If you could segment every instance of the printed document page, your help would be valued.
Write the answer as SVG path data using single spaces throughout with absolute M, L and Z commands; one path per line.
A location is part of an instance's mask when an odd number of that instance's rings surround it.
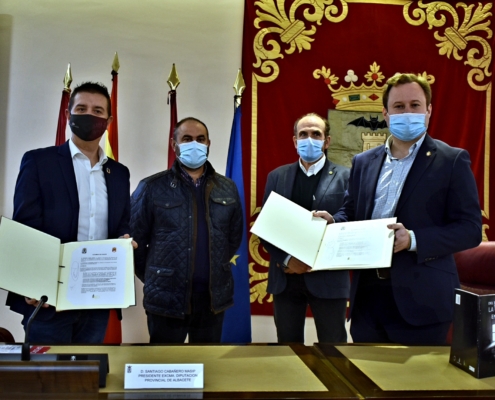
M 396 218 L 381 219 L 330 224 L 327 227 L 313 270 L 338 269 L 357 269 L 390 267 L 394 241 L 394 231 L 386 226 L 396 222 Z
M 62 270 L 60 278 L 59 290 L 58 309 L 63 310 L 87 308 L 116 308 L 127 307 L 135 304 L 132 239 L 114 239 L 97 241 L 75 242 L 64 244 L 61 259 Z
M 319 218 L 314 218 L 311 212 L 280 195 L 272 191 L 252 227 L 251 232 L 294 257 L 311 266 L 314 264 L 326 226 L 326 220 Z

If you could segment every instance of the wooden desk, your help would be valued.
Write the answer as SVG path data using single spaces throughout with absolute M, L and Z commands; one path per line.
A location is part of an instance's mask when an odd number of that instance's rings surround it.
M 334 370 L 335 375 L 348 382 L 349 385 L 365 399 L 400 399 L 404 398 L 425 399 L 494 399 L 495 395 L 495 390 L 383 390 L 371 379 L 366 375 L 334 346 L 329 344 L 315 344 L 312 349 L 321 357 L 328 362 L 330 368 Z M 389 372 L 392 377 L 397 376 L 398 372 L 397 363 L 390 362 L 389 367 Z M 417 379 L 418 383 L 418 388 L 423 378 L 419 372 Z M 370 346 L 355 344 L 350 344 L 346 346 L 360 346 L 365 349 Z M 458 370 L 470 379 L 476 379 L 460 370 Z M 494 378 L 485 378 L 490 380 L 481 383 L 489 382 L 492 386 Z M 455 369 L 456 374 L 457 372 L 456 367 L 448 366 Z M 390 351 L 394 351 L 391 346 Z M 448 357 L 446 361 L 448 365 Z
M 300 370 L 309 378 L 315 377 L 321 390 L 317 391 L 285 391 L 281 390 L 273 391 L 211 391 L 211 384 L 210 390 L 200 391 L 147 390 L 135 391 L 123 391 L 123 379 L 124 363 L 143 363 L 147 361 L 143 354 L 150 354 L 150 350 L 158 352 L 167 353 L 167 346 L 145 345 L 99 346 L 53 346 L 50 352 L 59 353 L 109 353 L 110 374 L 107 378 L 107 388 L 96 395 L 86 395 L 82 398 L 80 394 L 56 395 L 44 394 L 35 398 L 80 399 L 78 398 L 89 399 L 95 398 L 102 399 L 160 399 L 164 398 L 175 399 L 230 399 L 234 398 L 247 399 L 360 399 L 359 395 L 335 374 L 331 370 L 321 357 L 313 351 L 311 347 L 296 344 L 289 346 L 292 350 L 303 363 Z M 272 365 L 273 381 L 278 380 L 278 387 L 282 386 L 278 377 L 286 376 L 291 367 L 283 362 L 277 363 L 265 356 L 265 361 Z M 234 357 L 239 353 L 244 353 L 252 347 L 253 349 L 268 346 L 264 345 L 253 344 L 253 345 L 234 347 L 230 354 Z M 241 367 L 238 371 L 233 368 L 226 379 L 242 382 L 244 376 Z M 115 387 L 116 380 L 120 383 L 115 390 L 109 390 L 110 386 Z M 202 362 L 199 350 L 196 362 Z M 211 360 L 205 363 L 205 371 L 208 375 L 206 366 L 211 364 Z M 26 394 L 16 397 L 26 399 Z M 288 377 L 297 381 L 298 376 Z M 255 373 L 264 374 L 261 369 Z M 10 394 L 8 398 L 17 398 Z M 191 349 L 192 345 L 184 345 Z M 210 367 L 210 377 L 213 372 Z M 198 350 L 203 348 L 197 345 Z M 4 398 L 0 392 L 0 398 Z M 170 361 L 160 361 L 165 363 Z M 115 375 L 120 373 L 120 377 Z

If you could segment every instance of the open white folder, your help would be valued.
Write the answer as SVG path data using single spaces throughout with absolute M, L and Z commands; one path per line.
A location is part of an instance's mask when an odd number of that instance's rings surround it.
M 312 217 L 312 212 L 303 208 L 277 193 L 272 191 L 250 231 L 256 235 L 312 267 L 312 271 L 323 270 L 385 268 L 390 267 L 394 242 L 394 232 L 386 226 L 396 222 L 396 218 L 391 218 L 329 224 L 328 226 L 325 219 Z
M 48 298 L 48 304 L 55 306 L 58 311 L 77 309 L 117 308 L 126 308 L 135 304 L 134 271 L 132 239 L 118 239 L 77 242 L 61 244 L 59 239 L 4 217 L 0 217 L 0 288 L 31 298 L 39 299 L 45 294 Z

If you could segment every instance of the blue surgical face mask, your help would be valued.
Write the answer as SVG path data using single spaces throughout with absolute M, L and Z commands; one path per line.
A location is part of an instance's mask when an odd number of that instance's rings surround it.
M 411 141 L 417 138 L 426 131 L 426 127 L 425 122 L 426 118 L 426 114 L 416 113 L 403 113 L 401 114 L 397 114 L 389 115 L 389 129 L 392 135 L 398 139 L 404 141 Z
M 196 141 L 192 141 L 190 142 L 178 144 L 180 150 L 179 159 L 182 164 L 191 169 L 196 169 L 202 166 L 206 162 L 208 153 L 208 146 L 207 146 Z
M 316 161 L 320 159 L 323 153 L 324 140 L 317 140 L 310 138 L 304 139 L 297 139 L 297 151 L 301 158 L 306 162 L 311 163 Z

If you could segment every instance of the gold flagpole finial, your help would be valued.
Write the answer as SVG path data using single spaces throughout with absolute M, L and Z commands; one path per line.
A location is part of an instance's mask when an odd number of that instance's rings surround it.
M 71 64 L 69 62 L 66 73 L 64 77 L 63 84 L 64 82 L 64 90 L 68 92 L 70 92 L 71 91 L 70 86 L 72 82 Z
M 167 82 L 170 88 L 170 90 L 176 90 L 180 83 L 180 80 L 176 70 L 175 63 L 174 63 L 172 67 L 172 69 L 169 75 Z
M 237 75 L 233 88 L 234 89 L 236 98 L 235 103 L 236 107 L 240 106 L 241 102 L 242 94 L 246 86 L 243 77 L 241 70 L 242 69 L 239 69 Z
M 115 53 L 112 65 L 112 69 L 113 71 L 118 72 L 120 65 L 119 61 L 118 54 L 116 51 Z

